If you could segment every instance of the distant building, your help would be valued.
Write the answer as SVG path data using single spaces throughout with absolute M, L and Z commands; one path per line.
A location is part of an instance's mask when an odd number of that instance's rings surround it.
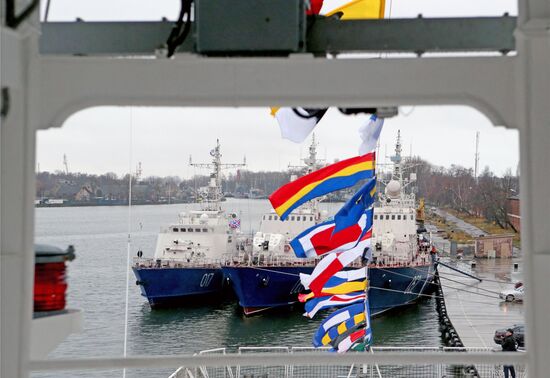
M 519 196 L 513 196 L 508 198 L 507 202 L 507 211 L 508 209 L 507 217 L 509 222 L 510 222 L 517 232 L 520 232 L 521 215 L 520 214 L 520 201 Z
M 512 243 L 513 239 L 513 235 L 488 235 L 486 236 L 480 236 L 475 238 L 475 252 L 474 250 L 475 257 L 490 258 L 512 258 L 513 245 Z
M 67 200 L 73 200 L 76 194 L 80 191 L 81 187 L 73 183 L 66 180 L 60 180 L 53 189 L 51 195 L 52 196 L 57 198 L 61 198 Z
M 88 186 L 83 186 L 79 191 L 79 192 L 75 194 L 74 199 L 77 201 L 89 201 L 95 197 L 95 194 L 92 188 Z

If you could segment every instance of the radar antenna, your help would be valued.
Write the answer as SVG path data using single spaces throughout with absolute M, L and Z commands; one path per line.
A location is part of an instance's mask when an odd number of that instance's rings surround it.
M 220 210 L 219 202 L 220 202 L 222 198 L 221 171 L 224 169 L 237 168 L 246 166 L 246 157 L 243 158 L 243 163 L 221 163 L 221 146 L 218 138 L 217 140 L 215 148 L 210 151 L 212 159 L 212 163 L 193 163 L 191 155 L 189 158 L 189 165 L 193 167 L 200 168 L 212 169 L 208 190 L 205 206 L 205 210 Z

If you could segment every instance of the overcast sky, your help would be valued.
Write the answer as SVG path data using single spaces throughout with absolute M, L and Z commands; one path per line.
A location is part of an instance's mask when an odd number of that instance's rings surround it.
M 142 108 L 101 107 L 84 110 L 71 116 L 62 128 L 38 132 L 37 159 L 41 171 L 63 170 L 63 155 L 66 153 L 70 172 L 97 173 L 113 172 L 122 175 L 142 161 L 144 176 L 156 175 L 163 176 L 169 175 L 186 176 L 202 172 L 188 167 L 189 154 L 196 162 L 209 160 L 208 153 L 219 137 L 222 144 L 223 161 L 240 163 L 246 154 L 249 170 L 282 170 L 289 164 L 297 164 L 300 158 L 306 155 L 309 139 L 302 146 L 282 139 L 277 124 L 267 108 L 236 109 L 232 108 Z M 424 158 L 433 164 L 447 166 L 456 164 L 473 168 L 476 130 L 480 132 L 480 167 L 488 166 L 499 175 L 509 168 L 515 173 L 518 163 L 518 133 L 514 130 L 493 127 L 485 116 L 470 107 L 450 107 L 403 107 L 398 117 L 387 120 L 381 137 L 379 162 L 392 152 L 397 130 L 401 130 L 405 156 L 411 152 Z M 74 20 L 77 16 L 87 20 L 157 20 L 164 16 L 173 20 L 179 9 L 179 1 L 96 0 L 92 1 L 52 0 L 49 15 L 51 21 Z M 518 14 L 514 0 L 459 0 L 436 1 L 432 0 L 387 0 L 386 14 L 391 10 L 391 17 L 413 17 L 420 13 L 427 17 L 501 15 L 506 12 Z M 357 130 L 367 116 L 343 116 L 335 109 L 331 109 L 316 129 L 320 157 L 331 161 L 356 155 L 359 143 Z M 329 10 L 345 1 L 325 0 L 324 10 Z

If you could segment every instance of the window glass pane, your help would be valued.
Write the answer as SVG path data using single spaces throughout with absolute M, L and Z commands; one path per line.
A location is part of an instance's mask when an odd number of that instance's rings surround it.
M 272 220 L 272 216 L 270 215 L 268 218 L 268 220 Z
M 185 228 L 181 228 L 180 231 L 182 232 L 186 232 L 186 229 Z
M 203 228 L 202 231 L 203 232 L 208 232 L 208 229 L 207 228 Z
M 192 232 L 194 230 L 192 228 L 188 228 L 188 232 Z
M 391 218 L 393 220 L 395 220 L 395 215 L 392 215 Z
M 401 220 L 401 215 L 397 215 L 397 220 Z
M 294 221 L 295 220 L 295 216 L 291 216 L 291 219 L 289 220 Z
M 313 217 L 311 215 L 310 220 L 311 221 L 313 221 Z
M 200 228 L 196 228 L 195 231 L 196 232 L 200 232 L 201 231 Z
M 174 227 L 173 230 L 173 232 L 177 232 L 180 230 L 178 228 Z

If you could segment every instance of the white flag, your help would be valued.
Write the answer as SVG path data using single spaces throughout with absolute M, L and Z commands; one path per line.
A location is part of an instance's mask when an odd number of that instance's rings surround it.
M 363 125 L 359 128 L 359 132 L 362 142 L 359 148 L 359 155 L 363 155 L 376 149 L 376 146 L 383 126 L 384 120 L 383 118 L 379 118 L 373 114 L 369 119 L 367 123 Z
M 326 112 L 328 109 L 287 108 L 279 108 L 274 115 L 277 120 L 280 127 L 282 137 L 296 143 L 302 143 L 308 136 Z

